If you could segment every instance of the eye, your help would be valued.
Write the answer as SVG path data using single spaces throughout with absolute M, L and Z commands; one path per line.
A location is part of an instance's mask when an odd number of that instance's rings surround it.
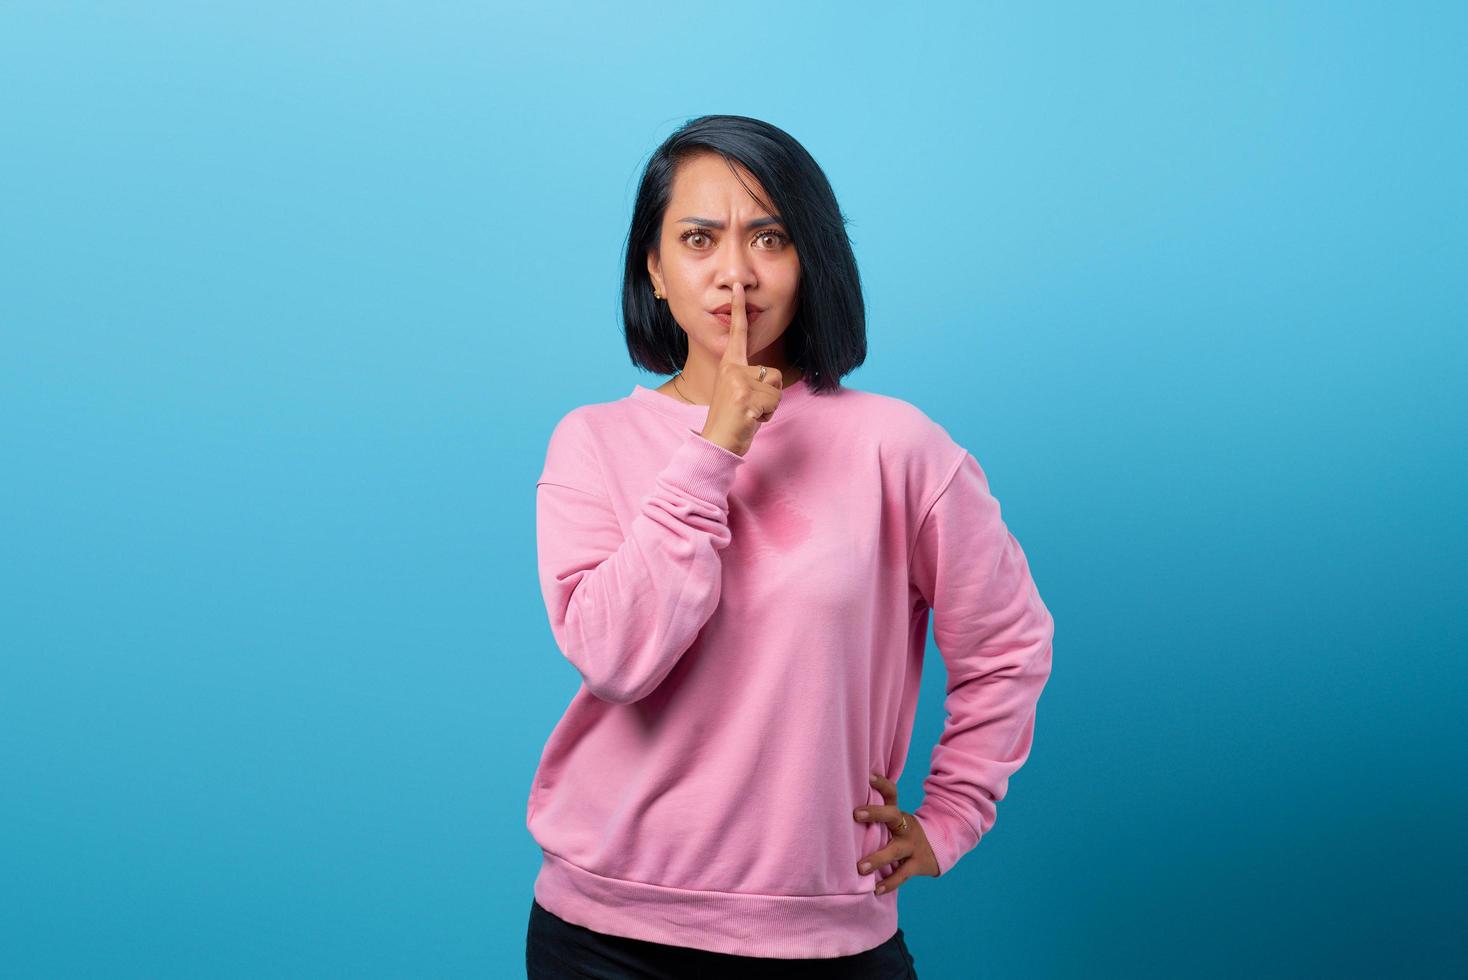
M 771 249 L 781 247 L 790 242 L 789 236 L 780 230 L 766 229 L 757 233 L 755 237 L 756 241 L 766 238 L 772 238 L 776 240 L 777 244 L 768 247 Z M 694 227 L 683 232 L 679 237 L 679 241 L 691 244 L 694 238 L 712 238 L 709 230 L 701 227 Z

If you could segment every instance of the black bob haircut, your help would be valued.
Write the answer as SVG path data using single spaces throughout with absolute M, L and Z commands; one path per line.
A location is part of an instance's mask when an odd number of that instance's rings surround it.
M 647 255 L 659 248 L 662 225 L 678 164 L 695 154 L 711 152 L 750 171 L 772 200 L 758 202 L 781 219 L 799 258 L 796 312 L 784 335 L 787 357 L 815 393 L 836 389 L 842 377 L 863 363 L 866 353 L 865 308 L 857 265 L 837 200 L 824 172 L 802 145 L 779 127 L 747 116 L 705 115 L 690 120 L 668 137 L 652 154 L 640 181 L 627 242 L 622 298 L 625 338 L 632 363 L 649 371 L 672 374 L 681 371 L 688 353 L 688 335 L 675 321 L 666 303 L 655 298 L 647 267 Z

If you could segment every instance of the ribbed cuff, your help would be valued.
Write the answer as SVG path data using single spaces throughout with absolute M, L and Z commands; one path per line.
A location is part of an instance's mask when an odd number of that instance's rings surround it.
M 675 488 L 721 507 L 727 506 L 727 496 L 739 468 L 746 458 L 704 438 L 697 430 L 687 429 L 679 446 L 657 478 Z
M 971 827 L 943 802 L 930 796 L 917 809 L 914 814 L 928 839 L 938 864 L 940 877 L 955 865 L 960 857 L 977 844 Z

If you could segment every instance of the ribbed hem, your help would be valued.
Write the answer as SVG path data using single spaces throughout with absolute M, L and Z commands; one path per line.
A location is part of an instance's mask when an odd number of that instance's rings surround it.
M 855 954 L 877 947 L 894 935 L 898 925 L 897 892 L 793 896 L 689 890 L 606 877 L 589 872 L 544 850 L 542 865 L 534 885 L 534 896 L 541 905 L 564 920 L 606 934 L 736 955 L 791 958 L 825 958 Z

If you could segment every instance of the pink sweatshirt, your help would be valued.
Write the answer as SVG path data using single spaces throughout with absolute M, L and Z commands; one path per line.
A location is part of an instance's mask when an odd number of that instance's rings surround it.
M 555 425 L 536 490 L 539 579 L 554 640 L 584 681 L 544 747 L 528 801 L 527 826 L 544 855 L 533 893 L 540 904 L 563 919 L 603 933 L 734 954 L 793 958 L 843 956 L 876 947 L 896 932 L 900 889 L 877 896 L 873 888 L 896 864 L 862 875 L 857 862 L 893 839 L 886 825 L 854 820 L 855 807 L 884 802 L 867 778 L 873 770 L 897 782 L 908 756 L 931 610 L 935 639 L 947 668 L 946 722 L 923 785 L 925 800 L 897 802 L 920 822 L 944 874 L 991 828 L 1009 779 L 1029 757 L 1039 696 L 1050 672 L 1053 622 L 977 461 L 924 413 L 904 400 L 848 388 L 817 395 L 802 380 L 786 387 L 777 411 L 742 457 L 698 435 L 709 411 L 636 384 L 628 397 L 572 409 Z

